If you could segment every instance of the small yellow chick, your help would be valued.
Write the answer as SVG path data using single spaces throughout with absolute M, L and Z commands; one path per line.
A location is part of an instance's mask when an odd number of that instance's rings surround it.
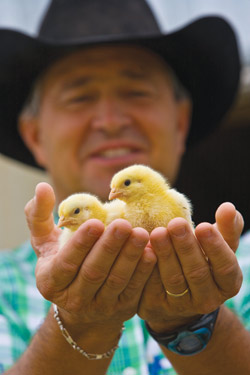
M 58 227 L 64 227 L 61 235 L 59 239 L 59 248 L 61 248 L 69 239 L 79 227 L 81 224 L 90 219 L 95 218 L 101 221 L 106 225 L 117 218 L 122 217 L 123 213 L 124 202 L 117 200 L 103 204 L 96 196 L 86 193 L 77 193 L 70 196 L 60 203 L 58 210 L 58 214 L 59 218 Z
M 193 223 L 191 218 L 192 212 L 191 204 L 185 196 L 169 186 L 166 180 L 161 174 L 146 166 L 142 165 L 133 165 L 120 171 L 113 176 L 111 183 L 111 189 L 109 197 L 110 200 L 116 198 L 125 202 L 123 218 L 129 221 L 133 227 L 139 226 L 144 228 L 150 233 L 156 227 L 162 226 L 166 227 L 170 220 L 176 217 L 184 217 L 193 227 Z
M 79 227 L 83 223 L 89 219 L 94 218 L 98 219 L 105 223 L 107 215 L 107 211 L 105 210 L 101 201 L 95 196 L 90 194 L 84 193 L 77 193 L 70 196 L 60 203 L 58 210 L 58 214 L 59 218 L 58 227 L 64 227 L 61 235 L 59 239 L 59 248 L 61 248 L 69 239 Z

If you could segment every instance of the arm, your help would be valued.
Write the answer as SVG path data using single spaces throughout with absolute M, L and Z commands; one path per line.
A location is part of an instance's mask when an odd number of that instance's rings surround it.
M 38 257 L 36 272 L 37 286 L 43 296 L 57 305 L 62 322 L 74 340 L 89 353 L 105 353 L 118 344 L 121 328 L 124 321 L 130 318 L 136 313 L 143 288 L 153 269 L 156 259 L 152 251 L 144 250 L 149 238 L 148 233 L 140 228 L 132 229 L 129 223 L 123 220 L 114 221 L 105 231 L 102 223 L 97 220 L 91 220 L 83 224 L 58 253 L 58 237 L 61 231 L 54 225 L 52 212 L 55 200 L 52 188 L 47 184 L 42 183 L 37 186 L 35 198 L 28 203 L 26 207 L 27 220 L 31 231 L 31 239 L 32 245 Z M 48 374 L 105 374 L 112 358 L 90 361 L 72 348 L 63 337 L 51 310 L 44 323 L 33 339 L 29 347 L 17 363 L 5 374 L 23 374 L 27 375 Z
M 242 275 L 234 252 L 243 226 L 242 216 L 229 204 L 225 204 L 218 209 L 216 217 L 216 225 L 205 223 L 198 225 L 194 233 L 185 221 L 179 218 L 173 220 L 169 223 L 168 228 L 156 228 L 151 235 L 151 244 L 158 257 L 159 272 L 155 269 L 145 289 L 139 311 L 140 316 L 147 321 L 152 330 L 156 332 L 170 332 L 190 322 L 194 321 L 202 314 L 209 313 L 222 304 L 212 338 L 206 347 L 201 353 L 186 357 L 175 354 L 162 347 L 163 351 L 180 375 L 191 374 L 195 375 L 222 374 L 232 375 L 238 373 L 246 375 L 250 372 L 250 362 L 248 352 L 248 348 L 250 344 L 250 336 L 236 317 L 223 305 L 224 301 L 232 297 L 239 291 L 242 280 Z M 165 290 L 175 293 L 182 293 L 188 286 L 189 292 L 178 298 L 168 295 Z M 154 299 L 154 312 L 151 307 Z
M 249 347 L 250 343 L 250 335 L 248 331 L 246 331 L 235 315 L 224 306 L 222 306 L 217 319 L 216 326 L 211 339 L 206 348 L 200 353 L 193 356 L 185 357 L 181 356 L 169 351 L 165 348 L 162 348 L 164 353 L 168 358 L 179 375 L 183 375 L 192 373 L 192 375 L 206 375 L 219 374 L 236 375 L 234 374 L 248 375 L 250 372 Z

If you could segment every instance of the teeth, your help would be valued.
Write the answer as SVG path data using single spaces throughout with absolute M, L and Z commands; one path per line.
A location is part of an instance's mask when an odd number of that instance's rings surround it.
M 100 155 L 108 158 L 117 157 L 129 154 L 130 152 L 131 154 L 131 149 L 129 148 L 125 148 L 126 147 L 122 148 L 118 148 L 113 150 L 106 150 L 100 153 Z

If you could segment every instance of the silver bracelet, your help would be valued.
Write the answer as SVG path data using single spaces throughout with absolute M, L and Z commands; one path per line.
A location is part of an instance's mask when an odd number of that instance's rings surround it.
M 63 324 L 59 316 L 58 308 L 57 305 L 53 304 L 54 312 L 54 317 L 62 333 L 62 334 L 66 340 L 71 346 L 74 350 L 76 350 L 85 357 L 89 360 L 98 360 L 108 358 L 112 357 L 111 356 L 119 346 L 117 345 L 105 353 L 99 354 L 88 353 L 83 349 L 79 346 L 77 344 L 72 338 L 69 333 L 63 325 Z M 125 327 L 123 326 L 120 333 L 119 340 Z

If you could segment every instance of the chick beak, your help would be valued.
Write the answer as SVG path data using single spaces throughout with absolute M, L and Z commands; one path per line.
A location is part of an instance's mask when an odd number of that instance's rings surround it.
M 118 189 L 114 188 L 112 188 L 109 195 L 109 200 L 112 200 L 121 196 L 122 195 L 122 191 Z
M 68 225 L 72 225 L 72 223 L 73 225 L 72 220 L 68 219 L 63 216 L 60 216 L 57 226 L 60 228 L 63 227 L 67 227 Z

